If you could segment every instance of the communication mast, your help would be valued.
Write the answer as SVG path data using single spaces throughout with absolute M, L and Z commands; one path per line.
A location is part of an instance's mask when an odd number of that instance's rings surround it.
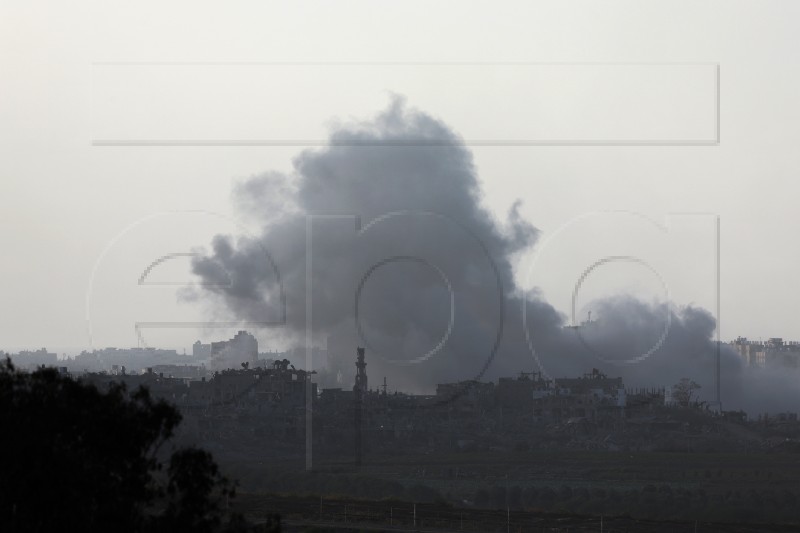
M 355 382 L 353 389 L 354 397 L 354 457 L 356 467 L 360 467 L 362 460 L 362 415 L 363 397 L 367 390 L 367 381 L 365 355 L 365 349 L 361 347 L 357 347 L 357 359 L 356 363 L 357 371 Z

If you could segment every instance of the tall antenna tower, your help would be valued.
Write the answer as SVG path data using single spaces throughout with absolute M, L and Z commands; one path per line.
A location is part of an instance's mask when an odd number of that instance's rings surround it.
M 356 467 L 360 467 L 362 462 L 363 449 L 362 434 L 362 415 L 363 397 L 367 390 L 367 381 L 365 355 L 365 349 L 362 347 L 358 347 L 356 364 L 357 370 L 355 382 L 353 389 L 354 395 L 354 457 Z
M 365 348 L 359 347 L 357 349 L 357 359 L 356 363 L 357 371 L 354 389 L 357 388 L 361 389 L 362 394 L 367 392 L 368 388 L 368 384 L 366 371 L 365 352 Z

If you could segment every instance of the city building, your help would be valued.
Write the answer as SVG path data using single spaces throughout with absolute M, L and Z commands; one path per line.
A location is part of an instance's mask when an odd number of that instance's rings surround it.
M 758 367 L 800 368 L 800 342 L 794 341 L 785 341 L 781 338 L 771 338 L 766 341 L 753 341 L 743 337 L 739 337 L 729 344 L 738 354 L 745 366 Z
M 255 337 L 246 331 L 240 330 L 233 338 L 227 341 L 211 342 L 211 370 L 236 369 L 244 367 L 255 367 L 258 362 L 258 343 Z

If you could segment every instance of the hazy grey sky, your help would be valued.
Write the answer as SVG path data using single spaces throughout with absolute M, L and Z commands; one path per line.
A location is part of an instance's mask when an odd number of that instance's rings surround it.
M 136 344 L 132 323 L 137 320 L 190 320 L 201 313 L 175 301 L 175 286 L 137 286 L 141 272 L 159 257 L 207 245 L 216 233 L 259 233 L 258 225 L 230 200 L 235 182 L 268 171 L 289 172 L 302 146 L 104 146 L 104 140 L 316 141 L 339 122 L 372 117 L 387 106 L 393 93 L 405 95 L 409 105 L 439 118 L 469 142 L 489 210 L 502 220 L 515 200 L 522 199 L 521 215 L 541 231 L 537 247 L 519 256 L 517 273 L 521 286 L 540 286 L 546 300 L 566 314 L 575 282 L 590 264 L 604 256 L 637 255 L 657 271 L 621 265 L 586 278 L 584 298 L 627 288 L 646 297 L 667 294 L 679 305 L 693 303 L 716 310 L 714 214 L 721 220 L 721 311 L 723 340 L 738 336 L 800 338 L 797 271 L 800 247 L 793 235 L 800 222 L 796 181 L 800 82 L 797 27 L 800 5 L 792 2 L 369 2 L 217 3 L 189 2 L 86 2 L 78 4 L 4 2 L 0 8 L 0 265 L 0 348 L 79 348 Z M 186 347 L 189 332 L 153 339 L 152 343 Z M 160 272 L 162 282 L 183 280 L 179 261 Z M 642 216 L 668 226 L 658 230 Z M 90 341 L 86 307 L 93 324 Z

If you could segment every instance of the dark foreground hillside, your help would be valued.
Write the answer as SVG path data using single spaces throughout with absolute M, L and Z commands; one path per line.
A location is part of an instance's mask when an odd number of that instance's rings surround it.
M 743 527 L 742 531 L 764 531 L 764 524 L 774 524 L 777 531 L 800 529 L 800 493 L 795 480 L 800 479 L 800 456 L 792 453 L 718 454 L 679 453 L 624 453 L 560 451 L 533 451 L 509 453 L 430 454 L 372 458 L 358 470 L 344 462 L 318 465 L 313 472 L 305 472 L 302 464 L 226 461 L 225 469 L 239 480 L 249 502 L 258 501 L 257 494 L 315 495 L 315 516 L 319 515 L 319 495 L 323 496 L 323 504 L 341 499 L 363 502 L 370 501 L 381 507 L 387 501 L 433 504 L 471 514 L 492 513 L 539 516 L 543 513 L 588 517 L 599 524 L 599 517 L 625 516 L 628 521 L 729 524 L 721 528 Z M 336 512 L 343 516 L 344 508 Z
M 245 494 L 240 497 L 237 508 L 255 522 L 271 509 L 280 508 L 283 515 L 283 531 L 324 532 L 388 531 L 473 532 L 580 532 L 677 533 L 681 532 L 726 533 L 772 533 L 798 531 L 799 526 L 790 524 L 782 525 L 719 523 L 699 521 L 660 521 L 635 519 L 628 516 L 591 516 L 563 513 L 548 513 L 528 511 L 486 510 L 458 508 L 442 503 L 417 504 L 400 500 L 368 501 L 349 499 Z

